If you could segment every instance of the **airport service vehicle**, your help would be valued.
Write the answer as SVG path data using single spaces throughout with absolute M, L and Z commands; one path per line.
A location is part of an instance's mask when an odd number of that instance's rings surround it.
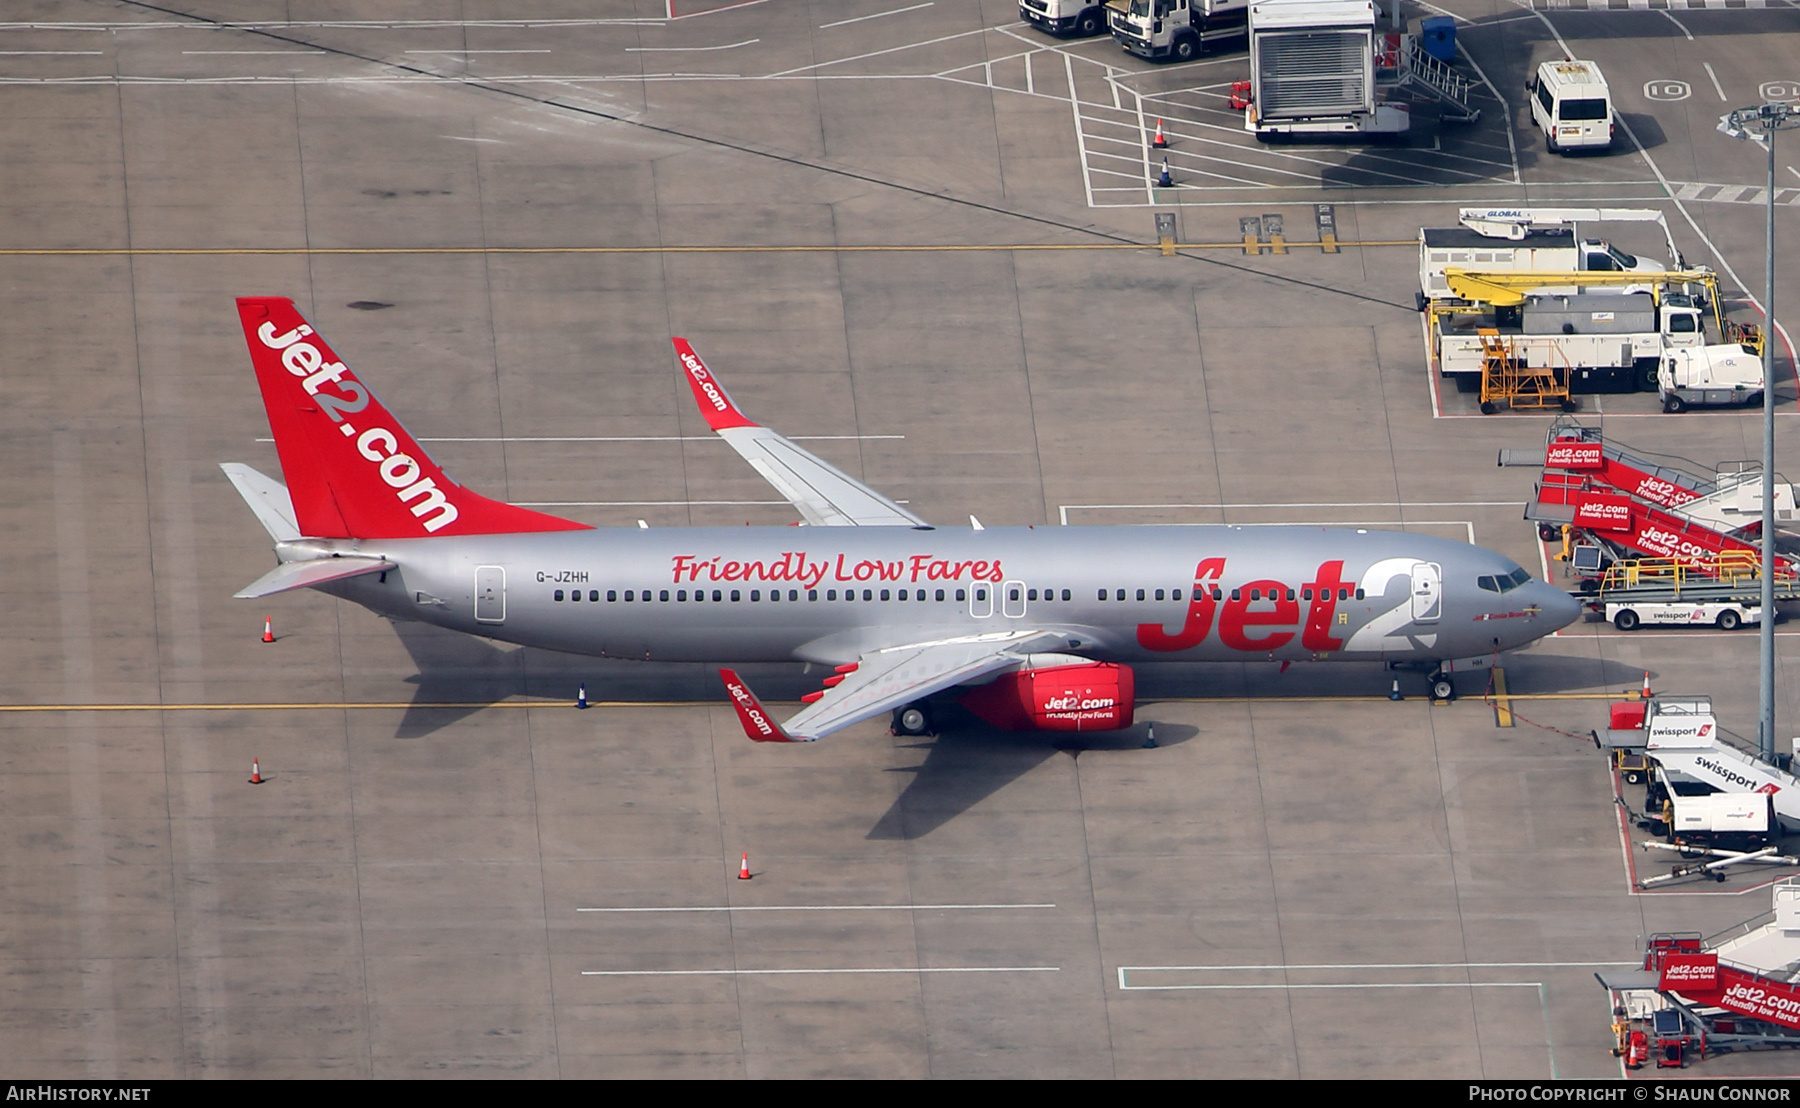
M 1712 273 L 1710 269 L 1689 266 L 1677 247 L 1662 211 L 1643 209 L 1503 208 L 1462 208 L 1457 228 L 1420 228 L 1420 290 L 1417 303 L 1421 313 L 1430 305 L 1456 300 L 1444 276 L 1451 266 L 1478 274 L 1628 272 L 1646 274 L 1646 283 L 1625 287 L 1625 291 L 1648 291 L 1659 275 L 1670 270 Z M 1627 253 L 1601 239 L 1580 236 L 1581 225 L 1601 222 L 1656 222 L 1663 230 L 1670 263 Z M 1573 285 L 1534 290 L 1545 293 L 1573 293 L 1579 290 Z
M 1377 102 L 1376 93 L 1375 9 L 1371 0 L 1264 0 L 1249 7 L 1251 71 L 1250 103 L 1245 113 L 1245 128 L 1264 141 L 1290 136 L 1395 135 L 1410 129 L 1410 114 L 1406 105 Z
M 1743 626 L 1760 624 L 1760 607 L 1732 601 L 1679 603 L 1675 602 L 1626 600 L 1603 602 L 1604 617 L 1621 631 L 1631 631 L 1645 625 L 1710 626 L 1729 631 Z
M 1019 0 L 1020 19 L 1055 35 L 1093 36 L 1108 29 L 1108 13 L 1105 4 L 1096 0 Z
M 1615 124 L 1608 86 L 1596 62 L 1563 59 L 1543 62 L 1525 87 L 1533 121 L 1544 132 L 1548 151 L 1565 155 L 1580 149 L 1605 149 L 1611 146 Z
M 451 480 L 286 298 L 241 298 L 237 304 L 287 486 L 239 464 L 223 468 L 275 542 L 278 566 L 237 595 L 252 598 L 310 586 L 383 614 L 513 643 L 610 658 L 724 662 L 807 662 L 834 670 L 797 716 L 778 725 L 730 669 L 720 671 L 747 732 L 758 741 L 809 740 L 888 711 L 907 732 L 927 728 L 930 698 L 944 693 L 1000 727 L 1055 730 L 1119 729 L 1133 720 L 1133 662 L 1365 660 L 1429 672 L 1438 693 L 1453 693 L 1451 677 L 1573 622 L 1580 606 L 1506 557 L 1466 543 L 1407 533 L 1294 526 L 937 527 L 743 414 L 685 339 L 674 340 L 679 365 L 708 424 L 794 505 L 809 527 L 598 528 L 485 498 Z
M 1722 740 L 1709 696 L 1658 696 L 1646 702 L 1614 704 L 1608 731 L 1593 733 L 1596 744 L 1611 751 L 1642 751 L 1661 768 L 1656 782 L 1669 792 L 1747 794 L 1760 795 L 1771 800 L 1775 818 L 1788 830 L 1800 826 L 1800 782 L 1788 771 L 1762 761 Z
M 1672 780 L 1668 769 L 1659 766 L 1656 770 L 1654 791 L 1664 797 L 1661 818 L 1669 842 L 1722 845 L 1753 849 L 1766 845 L 1773 829 L 1779 829 L 1770 795 L 1765 793 L 1721 792 L 1698 782 Z
M 1127 51 L 1148 59 L 1170 59 L 1180 62 L 1190 61 L 1210 45 L 1246 37 L 1249 0 L 1107 0 L 1112 37 Z M 1023 6 L 1034 0 L 1021 0 Z
M 1591 292 L 1572 295 L 1529 294 L 1520 290 L 1547 286 L 1564 278 L 1562 274 L 1484 274 L 1448 268 L 1445 283 L 1469 306 L 1435 305 L 1429 309 L 1429 331 L 1439 372 L 1470 392 L 1497 367 L 1518 367 L 1553 375 L 1572 392 L 1661 391 L 1666 372 L 1669 390 L 1685 390 L 1681 406 L 1708 398 L 1746 403 L 1761 400 L 1761 362 L 1740 355 L 1757 352 L 1742 329 L 1718 317 L 1716 293 L 1710 298 L 1723 342 L 1710 344 L 1704 327 L 1707 296 L 1670 291 L 1684 283 L 1711 287 L 1711 277 L 1697 271 L 1670 274 L 1596 273 L 1582 278 L 1583 287 L 1607 288 L 1631 285 L 1650 277 L 1656 292 Z M 1690 356 L 1670 360 L 1670 353 L 1689 349 Z

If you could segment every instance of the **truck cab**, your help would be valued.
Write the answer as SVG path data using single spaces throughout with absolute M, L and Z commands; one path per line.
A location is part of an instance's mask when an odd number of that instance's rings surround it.
M 1057 36 L 1092 36 L 1108 30 L 1108 8 L 1099 0 L 1020 0 L 1019 7 L 1021 20 Z
M 1247 36 L 1249 0 L 1107 0 L 1112 35 L 1122 48 L 1142 58 L 1190 61 L 1208 46 L 1218 42 Z
M 1525 87 L 1533 121 L 1544 132 L 1548 151 L 1566 155 L 1578 149 L 1605 149 L 1611 146 L 1615 122 L 1608 86 L 1597 65 L 1590 61 L 1564 59 L 1543 63 Z

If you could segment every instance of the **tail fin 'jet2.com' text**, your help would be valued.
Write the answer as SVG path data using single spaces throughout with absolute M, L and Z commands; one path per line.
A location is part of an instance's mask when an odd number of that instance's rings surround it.
M 887 712 L 906 733 L 928 729 L 930 700 L 951 695 L 988 722 L 1015 729 L 1100 730 L 1131 725 L 1134 661 L 1371 660 L 1428 671 L 1440 696 L 1451 692 L 1450 673 L 1489 665 L 1499 652 L 1527 644 L 1577 619 L 1577 602 L 1500 555 L 1473 545 L 1409 533 L 1291 526 L 936 527 L 745 415 L 684 339 L 674 339 L 678 361 L 707 423 L 792 503 L 809 527 L 597 528 L 489 499 L 452 482 L 286 298 L 242 298 L 237 303 L 287 487 L 238 463 L 222 467 L 274 540 L 278 566 L 237 595 L 247 598 L 312 587 L 381 613 L 517 644 L 616 658 L 733 663 L 806 661 L 835 669 L 797 715 L 778 723 L 730 668 L 720 672 L 747 733 L 759 741 L 809 740 Z

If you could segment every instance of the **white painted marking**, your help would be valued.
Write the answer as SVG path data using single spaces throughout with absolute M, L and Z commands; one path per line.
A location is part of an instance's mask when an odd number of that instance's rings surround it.
M 755 5 L 765 2 L 765 0 L 742 0 L 738 3 L 730 4 L 685 15 L 675 15 L 674 10 L 674 0 L 667 0 L 666 10 L 668 11 L 668 18 L 675 21 L 679 21 Z
M 625 48 L 625 52 L 702 52 L 726 50 L 733 49 L 760 42 L 759 37 L 735 43 L 715 46 L 654 48 L 640 47 Z
M 1765 101 L 1789 100 L 1800 99 L 1800 81 L 1768 81 L 1761 85 L 1759 91 Z
M 318 29 L 389 30 L 497 28 L 546 28 L 612 26 L 664 26 L 664 20 L 655 18 L 579 19 L 451 20 L 379 20 L 375 21 L 325 20 L 220 21 L 208 23 L 163 21 L 89 22 L 0 22 L 0 32 L 17 30 L 106 32 L 160 30 L 189 31 Z
M 1726 102 L 1728 99 L 1713 68 L 1710 63 L 1702 63 L 1715 88 L 1715 90 L 1721 102 Z
M 1083 131 L 1081 110 L 1073 75 L 1072 64 L 1068 56 L 1064 54 L 1067 80 L 1070 94 L 1070 101 L 1082 170 L 1083 183 L 1088 208 L 1094 207 L 1094 194 Z M 1025 61 L 1028 89 L 1031 83 L 1030 55 L 1026 55 Z
M 446 135 L 441 135 L 440 138 L 458 141 L 492 144 L 505 144 L 504 140 L 492 138 L 484 138 L 468 136 Z
M 1667 19 L 1681 30 L 1689 42 L 1694 41 L 1694 37 L 1690 31 L 1666 9 L 1659 9 L 1660 13 Z
M 1786 167 L 1790 173 L 1794 174 L 1798 178 L 1800 178 L 1800 170 L 1790 165 L 1791 166 Z
M 1690 183 L 1682 186 L 1680 190 L 1675 194 L 1677 199 L 1696 199 L 1699 195 L 1707 186 L 1696 183 Z
M 826 67 L 912 49 L 985 33 L 986 28 L 975 29 L 921 42 L 908 44 L 854 56 L 846 57 L 767 75 L 770 78 L 784 77 Z
M 403 53 L 411 55 L 485 55 L 508 54 L 551 54 L 551 49 L 483 49 L 481 50 L 408 50 Z
M 928 2 L 907 7 L 856 17 L 822 25 L 818 29 L 828 29 L 877 18 L 919 10 L 933 6 L 933 2 Z
M 1655 79 L 1645 83 L 1643 91 L 1646 98 L 1655 101 L 1679 101 L 1687 99 L 1691 94 L 1691 86 L 1685 81 L 1669 79 Z
M 1749 186 L 1724 186 L 1710 199 L 1720 202 L 1733 202 L 1749 190 Z
M 182 50 L 183 55 L 221 55 L 254 56 L 309 55 L 319 55 L 326 54 L 326 50 L 314 49 L 287 49 L 283 50 L 219 50 L 215 51 L 201 50 Z
M 21 50 L 17 51 L 0 51 L 0 56 L 97 56 L 102 55 L 104 51 L 66 51 L 44 50 Z
M 1054 904 L 925 904 L 915 905 L 893 904 L 859 905 L 785 905 L 739 906 L 645 907 L 578 907 L 575 911 L 583 913 L 658 913 L 681 912 L 760 912 L 787 911 L 907 911 L 954 910 L 1054 909 Z
M 1027 52 L 1023 59 L 1026 87 L 1026 93 L 1035 94 L 1033 71 L 1031 62 L 1032 54 Z M 1074 99 L 1073 91 L 1071 91 L 1071 99 Z
M 582 971 L 581 976 L 633 977 L 642 976 L 749 976 L 774 975 L 886 974 L 965 973 L 1006 973 L 1059 972 L 1061 967 L 1045 966 L 1023 967 L 949 967 L 881 968 L 787 969 L 654 970 L 620 971 Z

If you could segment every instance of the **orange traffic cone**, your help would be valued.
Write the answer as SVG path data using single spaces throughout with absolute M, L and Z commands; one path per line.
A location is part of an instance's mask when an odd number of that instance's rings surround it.
M 1160 149 L 1165 148 L 1169 145 L 1164 135 L 1163 124 L 1163 120 L 1159 117 L 1153 141 L 1153 147 Z
M 265 617 L 265 628 L 261 641 L 265 643 L 274 643 L 276 639 L 272 632 L 272 621 L 269 617 Z
M 1651 699 L 1653 695 L 1651 686 L 1649 673 L 1646 671 L 1644 675 L 1641 691 L 1641 699 L 1646 700 Z
M 752 875 L 748 863 L 747 851 L 743 855 L 738 876 L 738 880 L 748 880 L 752 879 Z
M 253 758 L 253 771 L 249 783 L 258 785 L 264 783 L 264 779 L 260 773 L 260 764 L 258 759 Z

